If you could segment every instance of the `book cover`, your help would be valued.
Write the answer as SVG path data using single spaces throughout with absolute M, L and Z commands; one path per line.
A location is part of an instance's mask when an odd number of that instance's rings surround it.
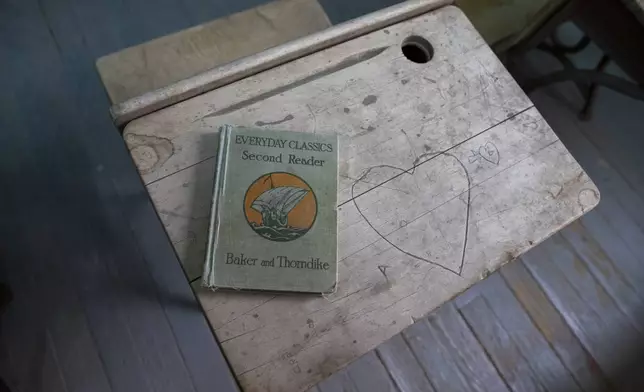
M 338 150 L 338 135 L 326 135 L 225 126 L 221 128 L 207 251 L 202 284 L 212 289 L 220 288 L 321 293 L 334 292 L 337 281 L 337 191 Z

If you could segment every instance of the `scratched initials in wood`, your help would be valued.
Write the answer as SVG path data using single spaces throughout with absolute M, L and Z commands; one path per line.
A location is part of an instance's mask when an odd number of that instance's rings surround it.
M 469 158 L 469 162 L 472 163 L 476 162 L 482 159 L 483 160 L 495 165 L 498 165 L 500 161 L 500 155 L 498 149 L 495 144 L 491 142 L 487 142 L 476 150 L 472 150 Z

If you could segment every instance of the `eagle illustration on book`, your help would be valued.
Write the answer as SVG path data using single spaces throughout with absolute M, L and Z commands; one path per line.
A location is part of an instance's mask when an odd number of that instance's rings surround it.
M 254 231 L 265 238 L 274 241 L 291 241 L 305 234 L 310 228 L 315 218 L 316 211 L 315 202 L 311 203 L 311 199 L 307 198 L 308 202 L 302 203 L 306 196 L 314 193 L 306 183 L 298 177 L 289 173 L 272 173 L 259 179 L 255 184 L 266 184 L 269 188 L 264 187 L 261 191 L 257 192 L 249 207 L 261 215 L 261 219 L 249 219 L 249 223 Z

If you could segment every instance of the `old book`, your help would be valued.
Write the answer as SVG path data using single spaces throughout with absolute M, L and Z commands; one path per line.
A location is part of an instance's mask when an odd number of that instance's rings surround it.
M 337 280 L 337 188 L 338 148 L 337 135 L 326 135 L 225 126 L 221 130 L 212 206 L 209 237 L 202 284 L 210 288 L 220 288 L 325 293 L 334 291 Z

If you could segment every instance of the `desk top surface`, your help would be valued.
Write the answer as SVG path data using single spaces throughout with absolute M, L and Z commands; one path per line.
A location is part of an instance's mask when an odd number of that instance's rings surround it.
M 242 292 L 199 292 L 199 298 L 234 371 L 245 391 L 300 390 L 312 385 L 395 334 L 425 314 L 593 208 L 599 202 L 599 192 L 460 10 L 450 5 L 252 76 L 135 120 L 127 125 L 123 136 L 190 280 L 199 276 L 204 257 L 220 124 L 233 124 L 340 135 L 338 229 L 339 281 L 337 293 L 323 297 Z M 434 56 L 428 63 L 412 63 L 401 52 L 401 43 L 410 36 L 422 36 L 433 45 Z

